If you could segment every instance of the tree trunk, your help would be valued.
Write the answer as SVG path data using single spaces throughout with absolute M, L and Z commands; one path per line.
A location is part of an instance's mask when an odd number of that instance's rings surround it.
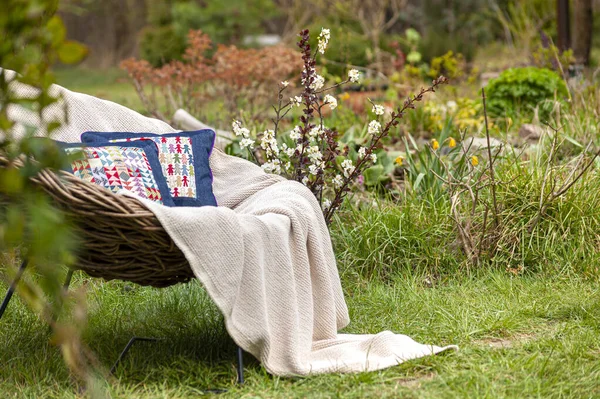
M 592 37 L 593 19 L 593 13 L 592 0 L 574 0 L 574 34 L 573 47 L 575 60 L 578 65 L 585 65 L 589 64 Z
M 570 25 L 569 0 L 557 0 L 557 19 L 558 41 L 558 47 L 561 52 L 567 50 L 571 48 Z

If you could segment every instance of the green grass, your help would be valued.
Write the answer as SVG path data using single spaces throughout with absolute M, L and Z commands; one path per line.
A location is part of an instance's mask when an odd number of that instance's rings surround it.
M 268 375 L 256 360 L 247 359 L 245 386 L 235 386 L 235 346 L 224 329 L 222 317 L 198 282 L 159 290 L 77 276 L 73 287 L 85 289 L 89 311 L 84 340 L 96 355 L 101 369 L 108 370 L 130 338 L 135 335 L 161 338 L 158 342 L 136 344 L 113 378 L 98 377 L 98 385 L 114 398 L 184 398 L 201 396 L 207 388 L 229 388 L 229 392 L 220 397 L 264 398 L 269 397 L 296 398 L 372 397 L 443 398 L 487 397 L 492 398 L 581 398 L 600 397 L 600 302 L 597 261 L 600 257 L 598 241 L 600 195 L 600 176 L 594 172 L 586 174 L 570 191 L 549 206 L 542 221 L 529 233 L 526 224 L 538 213 L 548 141 L 528 158 L 518 163 L 508 158 L 498 164 L 498 177 L 504 182 L 498 189 L 501 213 L 500 244 L 494 258 L 468 270 L 468 263 L 457 240 L 456 225 L 450 216 L 449 201 L 440 200 L 433 204 L 419 197 L 405 198 L 402 203 L 380 203 L 373 207 L 371 198 L 343 211 L 335 222 L 332 233 L 352 322 L 345 333 L 376 333 L 386 329 L 406 334 L 421 342 L 441 345 L 458 344 L 461 351 L 415 360 L 383 371 L 351 375 L 329 375 L 298 379 L 279 378 Z M 49 330 L 16 297 L 0 324 L 0 392 L 7 398 L 68 398 L 85 396 L 68 372 L 59 350 L 49 343 Z M 123 72 L 115 69 L 105 71 L 70 69 L 57 71 L 58 83 L 70 89 L 105 98 L 143 112 L 136 93 Z M 580 107 L 565 126 L 565 135 L 585 143 L 595 118 Z M 559 153 L 561 165 L 582 151 L 570 147 Z M 564 177 L 569 171 L 557 168 L 552 176 Z M 1 293 L 7 285 L 0 283 Z
M 315 397 L 319 398 L 406 397 L 416 398 L 477 397 L 501 398 L 506 397 L 600 397 L 600 292 L 596 282 L 575 278 L 543 277 L 512 277 L 506 273 L 485 272 L 474 278 L 462 277 L 436 281 L 432 285 L 416 275 L 397 275 L 387 284 L 348 279 L 344 282 L 353 323 L 344 331 L 351 333 L 375 333 L 387 329 L 409 335 L 421 342 L 441 344 L 457 343 L 461 351 L 412 361 L 383 371 L 351 375 L 329 375 L 298 379 L 270 377 L 255 360 L 246 365 L 246 383 L 242 388 L 235 386 L 235 346 L 225 332 L 221 317 L 198 282 L 160 290 L 114 282 L 106 283 L 79 277 L 75 286 L 86 284 L 89 312 L 89 324 L 85 331 L 85 341 L 97 355 L 100 364 L 108 369 L 132 335 L 163 338 L 160 342 L 136 344 L 114 377 L 102 383 L 113 398 L 181 398 L 199 396 L 206 388 L 225 387 L 231 390 L 221 397 Z M 16 299 L 0 323 L 0 391 L 6 397 L 77 398 L 77 387 L 70 378 L 58 349 L 50 345 L 48 329 Z
M 56 78 L 56 83 L 70 90 L 87 94 L 97 97 L 115 102 L 144 114 L 145 110 L 133 86 L 125 72 L 117 68 L 106 69 L 100 70 L 96 69 L 74 68 L 62 68 L 54 71 Z

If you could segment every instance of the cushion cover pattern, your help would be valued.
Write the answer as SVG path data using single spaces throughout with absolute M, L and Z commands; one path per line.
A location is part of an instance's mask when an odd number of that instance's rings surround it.
M 138 141 L 127 143 L 101 143 L 91 146 L 85 146 L 80 143 L 73 143 L 69 144 L 58 142 L 67 154 L 83 154 L 71 162 L 70 167 L 66 168 L 67 171 L 84 180 L 104 187 L 116 193 L 121 190 L 129 191 L 143 198 L 168 206 L 175 205 L 169 193 L 169 189 L 163 176 L 156 147 L 152 142 L 144 141 Z
M 112 132 L 85 132 L 81 137 L 82 142 L 89 144 L 103 142 L 117 143 L 144 140 L 152 142 L 157 146 L 158 158 L 171 196 L 176 206 L 213 206 L 217 205 L 212 189 L 213 178 L 209 164 L 209 158 L 214 145 L 215 134 L 213 130 L 206 129 L 192 132 L 182 132 L 159 135 L 151 133 Z

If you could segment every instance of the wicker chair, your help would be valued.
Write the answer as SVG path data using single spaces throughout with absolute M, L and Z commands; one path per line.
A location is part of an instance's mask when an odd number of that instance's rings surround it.
M 75 228 L 82 244 L 80 250 L 76 255 L 76 262 L 66 279 L 65 288 L 69 285 L 73 270 L 81 270 L 91 276 L 111 280 L 115 279 L 133 282 L 140 285 L 161 288 L 180 283 L 188 282 L 195 277 L 184 255 L 169 236 L 153 213 L 148 210 L 142 203 L 134 198 L 115 194 L 107 189 L 82 180 L 67 172 L 56 173 L 44 169 L 36 176 L 31 178 L 32 182 L 49 195 L 57 207 L 63 211 Z M 24 261 L 9 289 L 0 309 L 1 319 L 27 263 Z M 237 353 L 238 383 L 243 383 L 243 351 L 238 346 Z M 127 345 L 112 368 L 112 373 L 135 341 L 152 340 L 147 338 L 133 337 Z M 0 167 L 7 167 L 9 163 L 6 158 L 0 157 Z M 23 163 L 18 159 L 15 163 L 18 168 Z

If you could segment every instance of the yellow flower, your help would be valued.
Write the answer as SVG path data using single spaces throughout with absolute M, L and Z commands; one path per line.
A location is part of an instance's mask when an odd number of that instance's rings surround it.
M 350 94 L 346 92 L 345 92 L 339 96 L 340 100 L 345 101 L 349 99 L 350 98 Z
M 477 166 L 479 163 L 478 157 L 474 155 L 471 158 L 471 162 L 472 166 Z
M 400 156 L 398 156 L 395 160 L 395 164 L 399 166 L 402 166 L 403 162 L 403 158 Z
M 433 150 L 437 150 L 439 147 L 439 143 L 436 139 L 432 139 L 431 144 L 431 145 L 433 149 Z
M 454 138 L 450 137 L 448 141 L 449 141 L 448 144 L 449 148 L 454 148 L 456 146 L 456 142 Z

